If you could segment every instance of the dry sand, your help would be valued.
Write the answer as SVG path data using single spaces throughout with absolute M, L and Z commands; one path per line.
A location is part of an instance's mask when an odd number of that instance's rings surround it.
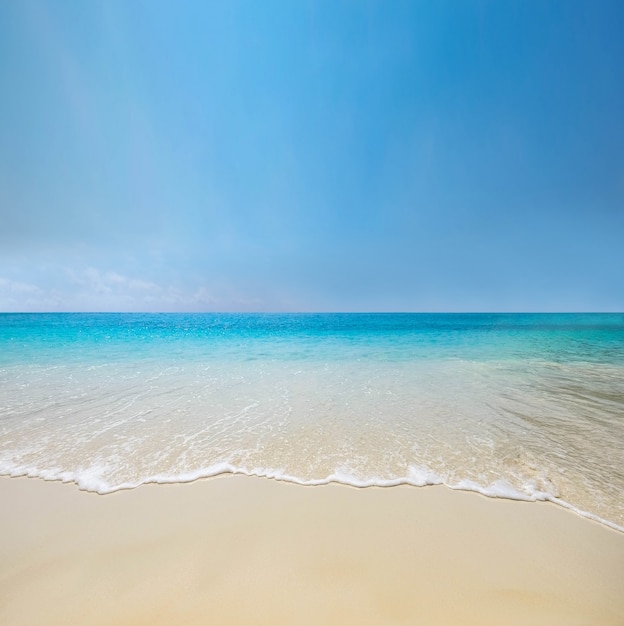
M 30 479 L 0 478 L 0 622 L 1 626 L 210 624 L 291 625 L 470 625 L 624 625 L 624 535 L 550 504 L 496 500 L 439 487 L 419 488 L 408 487 L 357 489 L 341 486 L 305 487 L 263 479 L 230 476 L 184 485 L 153 485 L 105 496 L 79 492 L 75 486 Z

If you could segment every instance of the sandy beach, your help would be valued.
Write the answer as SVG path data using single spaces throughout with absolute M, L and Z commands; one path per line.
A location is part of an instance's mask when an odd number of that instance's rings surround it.
M 442 624 L 621 625 L 624 621 L 624 535 L 551 504 L 505 501 L 439 487 L 418 488 L 408 487 L 358 489 L 337 485 L 306 487 L 264 479 L 226 476 L 191 484 L 152 485 L 104 496 L 81 492 L 73 485 L 23 478 L 0 478 L 0 496 L 2 503 L 0 557 L 0 625 L 185 624 Z

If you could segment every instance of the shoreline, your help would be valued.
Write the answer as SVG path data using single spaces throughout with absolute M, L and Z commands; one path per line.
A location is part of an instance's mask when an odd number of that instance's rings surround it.
M 619 533 L 624 534 L 624 527 L 616 523 L 591 512 L 583 510 L 564 500 L 545 492 L 539 492 L 532 496 L 521 493 L 503 480 L 486 487 L 471 481 L 461 481 L 456 484 L 449 484 L 442 479 L 432 474 L 417 481 L 408 478 L 362 481 L 349 476 L 335 473 L 324 479 L 307 481 L 295 477 L 274 472 L 262 473 L 256 470 L 252 471 L 236 468 L 229 464 L 219 464 L 208 471 L 200 471 L 170 476 L 155 476 L 138 483 L 127 483 L 103 489 L 92 481 L 86 481 L 67 472 L 59 476 L 50 476 L 46 473 L 0 473 L 0 479 L 6 478 L 38 480 L 72 485 L 81 492 L 104 496 L 125 491 L 133 491 L 145 486 L 164 485 L 184 485 L 202 481 L 235 476 L 274 481 L 310 488 L 336 485 L 356 489 L 382 489 L 398 487 L 420 488 L 433 487 L 442 487 L 449 490 L 476 494 L 489 499 L 497 499 L 529 503 L 546 502 Z
M 0 477 L 3 512 L 0 521 L 0 623 L 25 624 L 204 624 L 218 621 L 228 624 L 449 624 L 616 625 L 624 622 L 624 534 L 550 502 L 526 502 L 493 498 L 440 486 L 417 488 L 407 486 L 358 488 L 337 484 L 304 487 L 283 481 L 236 475 L 222 475 L 185 484 L 151 484 L 99 497 L 72 484 L 29 478 Z

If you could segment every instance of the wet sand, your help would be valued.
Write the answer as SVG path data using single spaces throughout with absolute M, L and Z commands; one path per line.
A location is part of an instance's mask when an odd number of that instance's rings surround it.
M 152 485 L 104 496 L 81 492 L 73 485 L 23 478 L 0 478 L 0 625 L 158 625 L 162 624 L 371 625 L 416 624 L 420 625 L 624 625 L 624 535 L 551 504 L 514 502 L 436 487 L 353 488 L 337 485 L 306 487 L 259 478 L 226 476 L 185 485 Z

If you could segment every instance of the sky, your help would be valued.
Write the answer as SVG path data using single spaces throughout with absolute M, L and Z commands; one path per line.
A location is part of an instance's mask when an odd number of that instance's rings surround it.
M 624 4 L 619 0 L 278 1 L 56 1 L 2 0 L 0 8 L 0 311 L 624 311 Z

